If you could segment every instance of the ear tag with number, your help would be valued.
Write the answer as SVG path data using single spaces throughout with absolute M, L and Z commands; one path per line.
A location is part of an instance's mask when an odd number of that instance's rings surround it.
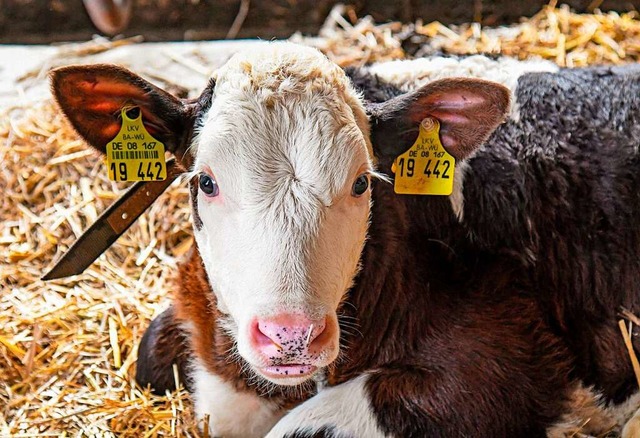
M 433 118 L 425 118 L 420 125 L 418 138 L 411 148 L 395 159 L 391 170 L 395 173 L 394 190 L 396 194 L 439 195 L 450 195 L 453 190 L 453 185 L 455 165 L 455 158 L 446 151 L 441 143 L 439 135 L 440 122 Z
M 119 132 L 114 139 L 109 142 L 106 147 L 106 158 L 109 179 L 113 181 L 154 181 L 166 179 L 167 175 L 164 144 L 151 136 L 142 123 L 142 114 L 139 108 L 128 107 L 121 110 L 122 124 Z M 128 113 L 138 113 L 135 118 L 129 117 Z

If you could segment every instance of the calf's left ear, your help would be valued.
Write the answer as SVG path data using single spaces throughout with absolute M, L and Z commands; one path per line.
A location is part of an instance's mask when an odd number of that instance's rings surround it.
M 106 146 L 118 133 L 122 124 L 121 109 L 128 106 L 139 108 L 142 113 L 142 119 L 146 129 L 154 137 L 165 144 L 166 149 L 181 159 L 187 147 L 186 142 L 192 129 L 195 111 L 195 104 L 184 102 L 133 73 L 119 66 L 103 64 L 97 65 L 73 66 L 58 68 L 50 73 L 52 92 L 60 107 L 78 133 L 95 149 L 104 154 Z
M 427 117 L 433 117 L 440 121 L 440 138 L 445 149 L 458 160 L 467 158 L 481 145 L 505 118 L 509 109 L 510 97 L 509 90 L 500 84 L 478 79 L 464 78 L 448 78 L 432 82 L 419 89 L 378 104 L 374 104 L 368 108 L 371 119 L 371 138 L 375 154 L 379 157 L 396 157 L 405 152 L 414 142 L 419 131 L 420 122 Z

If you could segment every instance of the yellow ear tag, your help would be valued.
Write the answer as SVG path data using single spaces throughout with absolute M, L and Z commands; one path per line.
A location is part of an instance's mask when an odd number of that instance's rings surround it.
M 119 132 L 114 139 L 109 142 L 106 147 L 106 158 L 109 179 L 113 181 L 143 181 L 162 180 L 166 179 L 165 145 L 151 136 L 142 123 L 142 112 L 138 110 L 138 116 L 134 119 L 130 118 L 127 114 L 131 107 L 121 109 L 122 125 Z
M 396 158 L 391 169 L 395 174 L 394 191 L 398 194 L 438 195 L 450 195 L 453 190 L 453 185 L 455 165 L 455 158 L 446 151 L 442 145 L 439 136 L 440 122 L 433 118 L 425 118 L 421 123 L 417 140 L 406 152 Z

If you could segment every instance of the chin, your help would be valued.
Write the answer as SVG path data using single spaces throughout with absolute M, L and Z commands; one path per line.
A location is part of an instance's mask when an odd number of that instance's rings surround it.
M 294 386 L 302 384 L 312 379 L 321 368 L 313 365 L 293 364 L 288 364 L 286 365 L 276 365 L 261 367 L 254 367 L 254 371 L 263 378 L 276 385 L 289 386 Z

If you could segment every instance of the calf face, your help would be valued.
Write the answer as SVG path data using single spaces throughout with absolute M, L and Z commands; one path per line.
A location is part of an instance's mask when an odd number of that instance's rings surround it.
M 181 102 L 131 73 L 113 66 L 67 67 L 53 72 L 53 89 L 60 106 L 81 135 L 95 148 L 104 152 L 106 143 L 118 132 L 120 108 L 131 104 L 141 107 L 146 128 L 180 158 L 189 171 L 196 240 L 218 308 L 225 316 L 222 324 L 236 341 L 238 353 L 258 375 L 278 384 L 293 385 L 308 379 L 316 369 L 332 363 L 339 353 L 338 310 L 357 274 L 360 257 L 366 238 L 371 199 L 369 181 L 374 172 L 366 107 L 342 70 L 315 50 L 290 44 L 273 43 L 258 53 L 236 54 L 214 77 L 200 99 Z M 464 159 L 480 145 L 503 118 L 508 106 L 508 91 L 501 86 L 481 80 L 451 79 L 434 82 L 412 93 L 369 108 L 378 158 L 387 161 L 407 149 L 415 138 L 421 120 L 432 116 L 440 120 L 443 144 L 457 159 Z
M 266 378 L 281 383 L 296 383 L 306 378 L 317 368 L 331 363 L 338 354 L 338 329 L 336 309 L 354 279 L 366 234 L 370 205 L 369 179 L 373 169 L 369 151 L 366 115 L 353 89 L 340 69 L 313 50 L 297 47 L 284 51 L 280 45 L 272 45 L 267 56 L 236 56 L 216 73 L 214 95 L 210 109 L 202 114 L 193 146 L 195 162 L 192 174 L 198 189 L 192 192 L 197 225 L 195 235 L 220 310 L 229 316 L 227 326 L 235 338 L 240 355 Z

